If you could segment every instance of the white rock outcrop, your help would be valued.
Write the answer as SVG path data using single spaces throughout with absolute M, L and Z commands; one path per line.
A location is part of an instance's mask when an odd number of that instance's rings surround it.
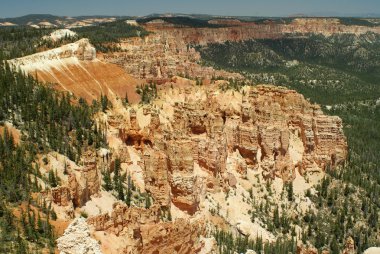
M 60 254 L 102 254 L 99 243 L 95 239 L 91 238 L 89 228 L 87 223 L 84 218 L 77 218 L 71 223 L 65 231 L 62 237 L 57 239 L 57 244 Z
M 380 247 L 372 247 L 370 248 L 366 250 L 365 250 L 363 254 L 380 254 Z
M 59 29 L 54 31 L 53 32 L 49 34 L 51 35 L 44 36 L 43 39 L 46 40 L 57 41 L 64 38 L 76 37 L 77 35 L 77 33 L 68 29 Z
M 16 69 L 20 68 L 23 72 L 28 73 L 33 73 L 36 71 L 50 71 L 53 69 L 64 69 L 67 73 L 67 67 L 65 70 L 65 66 L 72 64 L 80 65 L 80 61 L 96 61 L 96 51 L 95 47 L 91 45 L 88 39 L 84 38 L 73 43 L 67 44 L 57 48 L 41 52 L 27 56 L 10 60 L 8 60 L 9 65 Z

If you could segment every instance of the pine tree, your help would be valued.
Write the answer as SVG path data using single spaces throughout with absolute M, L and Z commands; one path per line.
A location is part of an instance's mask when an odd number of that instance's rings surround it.
M 148 193 L 146 193 L 145 198 L 145 208 L 148 209 L 151 207 L 151 201 L 150 197 Z
M 129 103 L 128 96 L 128 92 L 126 92 L 125 99 L 124 98 L 124 102 L 127 106 Z
M 113 188 L 112 184 L 111 177 L 109 170 L 107 168 L 102 171 L 102 172 L 104 184 L 103 187 L 106 191 L 111 191 Z
M 280 227 L 280 219 L 278 206 L 277 205 L 274 211 L 273 218 L 273 222 L 275 227 L 278 228 Z
M 293 194 L 294 196 L 293 191 L 293 184 L 291 181 L 288 185 L 287 191 L 288 193 L 288 201 L 293 201 Z
M 339 247 L 337 241 L 335 237 L 334 236 L 330 244 L 330 246 L 331 254 L 339 254 Z

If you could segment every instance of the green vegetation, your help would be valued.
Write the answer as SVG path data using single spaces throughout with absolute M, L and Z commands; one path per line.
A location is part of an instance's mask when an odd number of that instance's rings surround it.
M 28 14 L 30 15 L 20 16 L 22 17 L 8 18 L 0 19 L 0 22 L 9 22 L 20 26 L 24 26 L 28 24 L 30 22 L 37 24 L 41 22 L 50 22 L 50 23 L 58 25 L 57 20 L 59 20 L 63 18 L 63 17 L 56 16 L 48 14 Z
M 46 86 L 41 85 L 36 81 L 30 77 L 26 77 L 19 73 L 15 73 L 10 70 L 8 66 L 1 66 L 0 71 L 0 99 L 1 103 L 0 122 L 8 121 L 18 128 L 27 132 L 23 139 L 31 141 L 31 146 L 28 150 L 35 154 L 51 150 L 57 151 L 68 156 L 71 160 L 78 161 L 81 155 L 82 150 L 87 148 L 87 146 L 93 146 L 97 148 L 105 144 L 105 140 L 101 130 L 94 126 L 92 115 L 99 110 L 98 103 L 94 102 L 90 107 L 83 99 L 79 99 L 77 105 L 74 105 L 70 102 L 75 98 L 65 93 L 60 93 Z
M 30 27 L 24 26 L 18 27 L 0 27 L 0 59 L 11 59 L 28 55 L 36 53 L 38 51 L 38 47 L 35 47 L 41 42 L 41 38 L 46 35 L 50 34 L 54 30 L 46 28 L 35 29 Z
M 102 23 L 94 26 L 71 29 L 79 35 L 74 37 L 66 37 L 54 42 L 49 40 L 43 40 L 42 37 L 48 35 L 56 29 L 54 28 L 33 28 L 29 26 L 0 27 L 0 59 L 12 59 L 36 53 L 40 51 L 58 47 L 62 45 L 74 42 L 82 38 L 88 38 L 93 45 L 101 52 L 106 52 L 118 50 L 122 50 L 115 44 L 124 38 L 140 36 L 138 37 L 145 37 L 148 33 L 145 29 L 139 26 L 133 26 L 126 23 L 124 19 L 120 19 L 112 22 Z
M 133 26 L 126 23 L 125 20 L 118 20 L 113 22 L 102 23 L 96 26 L 75 28 L 74 31 L 78 34 L 79 38 L 89 38 L 91 43 L 95 46 L 98 51 L 105 52 L 113 51 L 117 50 L 120 51 L 119 47 L 114 44 L 118 43 L 122 38 L 135 37 L 143 37 L 149 34 L 144 28 L 138 26 Z
M 131 176 L 121 172 L 121 160 L 118 158 L 116 158 L 110 168 L 106 168 L 102 170 L 103 181 L 104 181 L 103 187 L 106 191 L 110 191 L 117 199 L 125 202 L 129 206 L 133 205 L 135 206 L 149 208 L 152 204 L 151 196 L 147 193 L 141 193 L 139 189 L 135 185 L 132 180 Z
M 235 236 L 231 233 L 225 233 L 227 232 L 217 230 L 212 234 L 218 243 L 219 253 L 223 254 L 244 253 L 248 250 L 253 250 L 258 253 L 273 254 L 281 254 L 296 253 L 296 241 L 293 239 L 289 240 L 285 239 L 278 239 L 273 243 L 264 243 L 261 237 L 257 236 L 255 240 L 251 240 L 247 237 Z
M 199 49 L 205 64 L 241 73 L 251 80 L 253 84 L 266 83 L 277 84 L 295 89 L 314 102 L 326 105 L 340 104 L 347 101 L 372 100 L 377 99 L 380 92 L 378 82 L 380 75 L 379 69 L 380 65 L 380 36 L 368 33 L 360 36 L 348 35 L 336 35 L 329 37 L 316 35 L 308 37 L 297 37 L 277 39 L 255 40 L 240 42 L 220 44 L 213 44 Z
M 341 17 L 340 16 L 339 20 L 341 24 L 348 25 L 348 26 L 351 25 L 366 26 L 373 27 L 378 25 L 378 24 L 371 22 L 367 19 L 361 18 Z M 376 20 L 378 20 L 377 18 Z
M 136 93 L 140 95 L 141 97 L 141 103 L 144 104 L 148 104 L 157 97 L 157 85 L 153 83 L 149 83 L 151 84 L 147 84 L 141 85 L 136 87 Z
M 0 232 L 0 253 L 29 253 L 30 247 L 37 245 L 39 250 L 43 248 L 53 250 L 55 243 L 55 239 L 52 226 L 49 221 L 51 219 L 56 219 L 56 213 L 50 208 L 46 208 L 46 202 L 38 203 L 31 199 L 31 193 L 39 191 L 39 186 L 36 181 L 37 171 L 33 166 L 34 154 L 29 152 L 30 144 L 28 143 L 16 145 L 12 136 L 9 132 L 6 127 L 0 137 Z M 18 207 L 22 203 L 26 204 L 26 210 L 20 207 L 21 216 L 18 220 L 12 211 Z M 44 214 L 43 219 L 39 212 L 36 213 L 33 208 L 41 210 Z M 14 230 L 19 227 L 21 230 Z

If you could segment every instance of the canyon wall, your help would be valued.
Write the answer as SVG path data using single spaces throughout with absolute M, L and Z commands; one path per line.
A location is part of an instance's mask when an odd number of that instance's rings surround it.
M 157 110 L 161 118 L 170 118 L 170 123 L 160 123 L 159 131 L 148 137 L 149 125 L 138 131 L 150 141 L 143 147 L 135 146 L 144 151 L 144 162 L 148 189 L 152 191 L 153 196 L 163 208 L 168 206 L 167 196 L 171 196 L 171 203 L 181 210 L 194 215 L 199 209 L 200 198 L 206 190 L 216 190 L 234 185 L 234 181 L 227 172 L 227 161 L 234 152 L 244 159 L 235 169 L 243 177 L 248 170 L 261 171 L 266 180 L 278 177 L 286 181 L 292 181 L 297 173 L 304 175 L 310 172 L 323 171 L 328 167 L 334 168 L 345 160 L 347 153 L 347 144 L 342 128 L 341 118 L 324 115 L 319 106 L 310 103 L 294 91 L 279 87 L 265 86 L 245 87 L 243 94 L 236 92 L 219 92 L 218 90 L 189 87 L 179 90 L 175 101 L 171 95 L 163 101 L 170 101 L 169 105 L 162 105 L 163 110 Z M 132 140 L 136 138 L 141 139 L 127 124 L 120 132 L 123 140 L 128 140 L 133 144 L 140 144 Z M 195 165 L 198 165 L 206 177 L 202 177 Z

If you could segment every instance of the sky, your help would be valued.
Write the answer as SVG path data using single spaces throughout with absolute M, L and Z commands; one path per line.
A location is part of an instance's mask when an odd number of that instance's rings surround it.
M 202 14 L 226 15 L 235 16 L 285 16 L 297 14 L 318 15 L 347 15 L 380 14 L 380 0 L 263 0 L 259 1 L 255 0 L 136 0 L 132 1 L 128 0 L 24 0 L 0 0 L 0 17 L 16 17 L 29 14 L 50 14 L 62 16 L 99 15 L 140 16 L 156 13 L 171 13 Z

